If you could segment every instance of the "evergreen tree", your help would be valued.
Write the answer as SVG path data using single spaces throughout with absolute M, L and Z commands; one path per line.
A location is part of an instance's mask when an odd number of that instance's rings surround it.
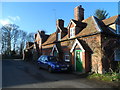
M 106 10 L 97 9 L 94 14 L 98 19 L 103 20 L 107 18 L 109 14 L 109 12 L 108 14 Z

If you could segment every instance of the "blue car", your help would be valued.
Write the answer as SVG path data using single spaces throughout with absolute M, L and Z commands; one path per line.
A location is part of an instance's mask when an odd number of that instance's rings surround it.
M 68 64 L 61 61 L 57 58 L 55 56 L 51 56 L 43 55 L 39 57 L 37 61 L 38 64 L 40 68 L 42 68 L 46 69 L 50 72 L 64 71 L 69 71 L 71 66 Z

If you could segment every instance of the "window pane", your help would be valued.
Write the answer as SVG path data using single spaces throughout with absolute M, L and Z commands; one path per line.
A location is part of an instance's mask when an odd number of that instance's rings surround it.
M 76 36 L 75 35 L 75 33 L 74 28 L 70 28 L 70 37 Z
M 116 49 L 118 50 L 115 50 L 115 61 L 120 61 L 120 50 Z
M 117 34 L 120 34 L 120 25 L 116 25 L 117 29 Z
M 59 32 L 58 34 L 58 40 L 62 39 L 61 38 L 61 34 Z
M 70 59 L 69 55 L 65 55 L 65 61 L 69 62 L 70 60 Z

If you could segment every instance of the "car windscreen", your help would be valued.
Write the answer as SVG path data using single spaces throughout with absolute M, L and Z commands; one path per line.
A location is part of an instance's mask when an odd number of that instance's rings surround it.
M 50 56 L 49 55 L 48 60 L 52 62 L 56 62 L 57 60 L 57 58 L 52 56 Z

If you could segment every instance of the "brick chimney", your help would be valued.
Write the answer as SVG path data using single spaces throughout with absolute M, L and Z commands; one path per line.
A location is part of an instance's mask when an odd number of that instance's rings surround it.
M 58 27 L 59 25 L 60 28 L 64 28 L 64 20 L 60 19 L 59 18 L 56 22 L 56 26 Z
M 84 7 L 83 9 L 81 4 L 80 6 L 75 7 L 74 10 L 74 19 L 78 21 L 80 21 L 84 20 Z

